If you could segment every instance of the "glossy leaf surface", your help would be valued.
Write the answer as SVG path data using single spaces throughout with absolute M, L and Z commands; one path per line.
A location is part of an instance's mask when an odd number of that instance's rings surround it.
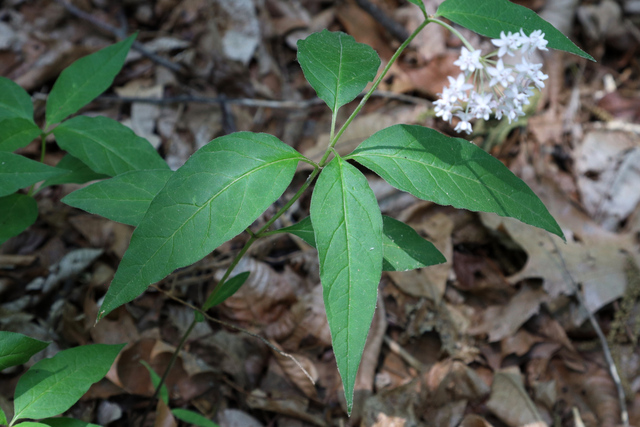
M 68 183 L 73 183 L 80 184 L 99 179 L 109 178 L 109 175 L 101 174 L 95 172 L 80 160 L 67 153 L 58 163 L 55 168 L 64 170 L 64 173 L 48 179 L 40 186 L 39 190 L 45 187 L 53 185 L 58 185 Z
M 111 220 L 135 226 L 141 222 L 151 202 L 155 196 L 164 186 L 173 172 L 165 169 L 156 169 L 154 170 L 130 171 L 112 178 L 95 183 L 75 191 L 62 199 L 64 203 L 91 213 L 100 215 Z
M 169 169 L 168 165 L 159 155 L 147 140 L 136 135 L 132 130 L 116 121 L 106 117 L 94 117 L 78 116 L 61 124 L 53 132 L 60 147 L 67 151 L 87 165 L 95 172 L 111 176 L 115 176 L 133 170 L 156 169 Z
M 292 180 L 297 164 L 303 157 L 292 148 L 271 135 L 240 132 L 215 139 L 200 149 L 179 169 L 173 174 L 164 187 L 153 200 L 145 216 L 133 234 L 129 248 L 126 252 L 106 295 L 101 309 L 100 318 L 117 307 L 136 298 L 152 283 L 159 281 L 175 269 L 192 264 L 241 232 L 252 223 L 276 200 L 280 197 Z
M 201 427 L 219 427 L 219 425 L 214 422 L 195 412 L 185 409 L 178 408 L 170 410 L 174 416 L 180 420 L 191 425 Z
M 376 52 L 368 45 L 356 42 L 353 37 L 341 32 L 324 31 L 312 34 L 305 39 L 298 41 L 298 50 L 297 57 L 306 78 L 321 99 L 325 101 L 331 110 L 335 112 L 342 106 L 356 98 L 369 82 L 374 79 L 380 64 L 380 60 Z
M 310 210 L 318 252 L 324 302 L 331 333 L 334 352 L 344 388 L 348 412 L 352 409 L 355 380 L 377 301 L 378 284 L 381 276 L 383 251 L 382 232 L 382 219 L 377 201 L 364 176 L 356 168 L 340 158 L 334 158 L 322 171 L 313 192 Z
M 207 300 L 203 306 L 203 310 L 207 310 L 212 307 L 221 303 L 234 294 L 245 282 L 250 275 L 250 272 L 246 271 L 238 274 L 221 285 L 219 283 L 218 286 L 222 286 L 220 292 L 216 294 L 212 294 Z
M 377 173 L 391 185 L 424 200 L 474 211 L 494 212 L 502 216 L 512 217 L 563 237 L 562 230 L 541 201 L 529 187 L 498 160 L 465 139 L 448 137 L 434 130 L 420 126 L 396 125 L 378 132 L 366 140 L 348 157 Z
M 0 151 L 7 151 L 11 152 L 18 149 L 26 146 L 37 137 L 39 136 L 41 132 L 39 128 L 30 120 L 22 118 L 11 118 L 0 121 Z
M 10 194 L 12 195 L 0 198 L 0 244 L 4 243 L 8 239 L 19 234 L 26 229 L 36 221 L 38 214 L 38 207 L 36 202 L 33 197 L 28 196 L 24 194 Z
M 59 417 L 55 418 L 49 418 L 41 421 L 41 423 L 47 426 L 52 427 L 100 427 L 98 425 L 76 419 L 63 417 Z
M 26 373 L 22 375 L 16 386 L 14 406 L 15 410 L 14 420 L 25 418 L 40 419 L 60 414 L 68 409 L 80 399 L 87 391 L 91 385 L 104 377 L 124 344 L 116 345 L 94 344 L 67 349 L 60 352 L 51 358 L 41 360 L 31 367 Z
M 13 153 L 0 151 L 0 197 L 13 193 L 20 189 L 54 176 L 64 173 L 64 171 Z
M 447 261 L 433 244 L 423 238 L 411 227 L 390 217 L 383 215 L 383 271 L 405 271 L 437 264 Z M 309 216 L 293 225 L 276 231 L 281 232 L 288 232 L 301 238 L 311 246 L 316 247 L 313 226 Z
M 9 118 L 22 118 L 33 122 L 33 106 L 30 95 L 20 86 L 18 84 L 7 78 L 0 76 L 0 100 L 0 121 Z
M 135 39 L 135 34 L 126 39 L 85 57 L 79 59 L 62 71 L 54 84 L 46 104 L 46 128 L 63 120 L 93 100 L 111 86 L 116 75 L 120 72 L 129 50 Z
M 516 33 L 522 29 L 527 36 L 536 30 L 542 30 L 548 43 L 549 48 L 566 51 L 588 59 L 594 61 L 594 58 L 579 48 L 561 32 L 539 16 L 532 10 L 514 3 L 508 0 L 484 0 L 480 1 L 458 0 L 446 0 L 438 7 L 435 17 L 441 16 L 450 20 L 481 35 L 492 38 L 500 38 L 500 31 Z
M 0 372 L 8 367 L 20 365 L 27 362 L 32 356 L 47 347 L 49 343 L 45 342 L 17 333 L 5 331 L 0 331 Z

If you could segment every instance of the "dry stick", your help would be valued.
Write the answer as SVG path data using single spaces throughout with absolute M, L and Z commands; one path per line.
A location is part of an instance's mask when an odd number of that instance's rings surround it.
M 315 98 L 302 101 L 265 100 L 261 99 L 241 98 L 207 97 L 194 95 L 186 95 L 171 97 L 159 98 L 129 97 L 125 97 L 114 95 L 103 95 L 98 98 L 99 100 L 132 103 L 137 102 L 161 105 L 187 103 L 194 103 L 216 105 L 227 104 L 231 104 L 249 107 L 281 109 L 307 109 L 325 103 L 319 98 Z M 418 97 L 385 91 L 376 91 L 371 95 L 374 97 L 391 99 L 418 105 L 431 106 L 431 102 L 425 99 Z M 357 96 L 362 97 L 367 93 L 363 92 Z
M 404 42 L 409 36 L 409 34 L 403 26 L 390 17 L 382 10 L 368 0 L 356 0 L 357 4 L 383 26 L 389 33 L 391 35 L 399 41 Z
M 552 243 L 564 270 L 569 280 L 573 287 L 577 299 L 580 305 L 587 313 L 591 324 L 600 340 L 604 355 L 609 368 L 609 372 L 615 384 L 617 391 L 621 414 L 621 419 L 624 426 L 629 427 L 629 416 L 626 404 L 626 400 L 624 390 L 606 338 L 595 317 L 587 307 L 580 288 L 573 278 L 555 241 L 549 236 Z
M 309 373 L 294 356 L 279 349 L 263 337 L 238 326 L 212 317 L 205 312 L 191 304 L 154 285 L 150 285 L 170 298 L 202 314 L 206 318 L 214 322 L 238 331 L 260 340 L 271 349 L 282 356 L 290 359 L 298 366 L 311 382 L 311 383 L 315 385 L 315 381 Z M 185 333 L 185 337 L 189 334 Z
M 55 2 L 63 6 L 68 12 L 77 17 L 84 20 L 97 27 L 121 39 L 127 38 L 126 30 L 123 28 L 118 28 L 111 25 L 96 18 L 92 15 L 78 8 L 74 5 L 63 0 L 55 0 Z M 152 52 L 145 47 L 139 41 L 134 41 L 132 47 L 132 48 L 136 50 L 153 61 L 179 74 L 185 74 L 184 70 L 180 65 L 170 61 Z

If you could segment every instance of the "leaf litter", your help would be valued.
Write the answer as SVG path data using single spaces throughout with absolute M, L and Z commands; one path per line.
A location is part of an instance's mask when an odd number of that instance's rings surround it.
M 640 425 L 639 275 L 640 178 L 637 172 L 639 67 L 633 55 L 640 16 L 632 1 L 620 1 L 624 16 L 606 1 L 565 9 L 567 16 L 554 15 L 551 0 L 517 2 L 552 15 L 601 62 L 585 64 L 567 55 L 553 54 L 549 85 L 524 121 L 504 132 L 488 121 L 472 138 L 479 144 L 492 137 L 492 151 L 540 195 L 569 238 L 566 244 L 534 228 L 493 215 L 469 213 L 394 196 L 395 189 L 375 190 L 386 214 L 404 220 L 445 254 L 448 263 L 412 272 L 383 274 L 377 309 L 357 381 L 354 417 L 347 419 L 323 305 L 314 250 L 283 234 L 250 252 L 237 269 L 252 273 L 240 291 L 209 314 L 265 338 L 272 347 L 249 335 L 211 321 L 199 323 L 167 378 L 172 407 L 192 408 L 222 426 L 362 425 L 367 426 L 529 426 L 558 425 L 615 426 L 621 422 L 618 398 L 601 345 L 587 318 L 587 310 L 595 315 L 607 337 L 627 399 L 631 425 Z M 330 115 L 312 104 L 296 111 L 278 107 L 280 101 L 302 101 L 314 97 L 295 61 L 294 41 L 320 29 L 342 30 L 373 46 L 385 62 L 398 43 L 354 2 L 177 0 L 141 1 L 119 3 L 77 2 L 92 18 L 115 26 L 125 18 L 131 31 L 145 27 L 141 42 L 147 49 L 181 67 L 181 74 L 137 53 L 131 56 L 113 91 L 90 104 L 82 113 L 107 116 L 127 124 L 140 135 L 152 140 L 174 169 L 204 143 L 233 130 L 272 132 L 311 157 L 325 142 Z M 193 312 L 173 298 L 200 305 L 246 239 L 239 235 L 199 262 L 174 274 L 94 327 L 92 320 L 131 235 L 131 228 L 71 209 L 58 201 L 78 184 L 47 187 L 37 197 L 41 215 L 35 226 L 0 246 L 0 328 L 55 343 L 46 350 L 48 358 L 58 349 L 91 343 L 129 342 L 111 371 L 67 414 L 111 426 L 138 419 L 154 389 L 141 359 L 161 375 Z M 30 92 L 36 102 L 36 121 L 45 119 L 42 100 L 60 71 L 74 60 L 113 42 L 114 36 L 69 13 L 60 2 L 40 0 L 36 2 L 9 2 L 0 7 L 0 74 L 13 79 Z M 345 135 L 345 143 L 361 141 L 382 127 L 396 123 L 425 124 L 451 134 L 450 125 L 434 121 L 429 103 L 443 89 L 460 46 L 437 26 L 401 57 L 379 89 L 405 98 L 375 96 Z M 410 31 L 415 25 L 416 7 L 406 1 L 371 1 Z M 0 406 L 10 416 L 9 400 L 22 368 L 12 368 L 1 373 Z M 303 199 L 275 225 L 286 226 L 308 215 L 309 199 Z M 155 425 L 179 425 L 163 403 L 158 403 Z M 45 164 L 56 165 L 63 153 L 48 149 Z M 313 385 L 295 363 L 280 352 L 292 354 L 317 383 Z M 250 106 L 266 97 L 275 107 Z M 231 108 L 226 99 L 242 99 L 245 105 Z M 301 169 L 293 180 L 299 185 L 308 174 Z M 19 152 L 38 155 L 33 143 Z M 581 306 L 573 296 L 581 292 L 587 305 Z M 427 9 L 436 9 L 438 1 L 426 1 Z M 172 97 L 184 97 L 180 102 L 161 102 Z M 213 100 L 195 103 L 198 96 Z

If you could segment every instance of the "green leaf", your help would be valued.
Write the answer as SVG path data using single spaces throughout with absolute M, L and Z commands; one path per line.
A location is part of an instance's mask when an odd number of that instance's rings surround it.
M 218 286 L 222 286 L 220 293 L 216 294 L 212 293 L 205 303 L 202 309 L 205 311 L 212 307 L 221 303 L 234 294 L 245 282 L 251 273 L 249 271 L 240 273 L 222 284 L 218 284 Z
M 13 193 L 20 189 L 48 178 L 62 174 L 64 171 L 27 158 L 13 153 L 0 151 L 0 197 Z
M 58 163 L 55 168 L 63 170 L 65 173 L 46 180 L 40 187 L 38 191 L 48 186 L 70 183 L 80 184 L 99 179 L 109 178 L 109 175 L 96 173 L 80 160 L 67 153 Z
M 0 407 L 0 425 L 7 425 L 8 423 L 6 416 L 6 415 L 2 409 Z
M 49 427 L 45 424 L 37 422 L 27 421 L 28 422 L 23 422 L 16 425 L 16 426 L 25 427 Z
M 405 271 L 429 266 L 446 262 L 444 255 L 430 242 L 421 237 L 413 228 L 393 218 L 387 216 L 383 216 L 383 243 L 384 247 L 383 268 L 384 271 Z
M 422 11 L 425 15 L 427 13 L 425 7 L 423 0 L 408 0 L 409 2 L 414 4 L 418 6 Z
M 378 284 L 381 276 L 383 251 L 382 232 L 382 219 L 376 199 L 365 178 L 356 168 L 337 156 L 323 170 L 316 184 L 312 197 L 310 211 L 317 245 L 324 302 L 331 333 L 334 352 L 344 388 L 348 411 L 352 409 L 355 380 L 377 301 Z
M 502 216 L 512 217 L 531 225 L 542 228 L 563 238 L 562 230 L 533 191 L 498 160 L 465 139 L 448 137 L 434 130 L 420 126 L 395 125 L 376 133 L 366 140 L 347 157 L 354 160 L 378 174 L 390 184 L 421 199 L 474 211 L 494 212 Z
M 432 243 L 424 239 L 411 227 L 390 217 L 383 215 L 383 271 L 403 271 L 425 267 L 445 262 L 445 258 L 435 247 Z M 277 233 L 289 232 L 301 238 L 311 246 L 316 247 L 313 225 L 309 216 L 294 225 L 277 230 Z
M 579 48 L 561 32 L 528 8 L 515 4 L 508 0 L 484 0 L 480 1 L 458 0 L 446 0 L 438 7 L 435 17 L 441 16 L 477 33 L 490 38 L 500 38 L 500 31 L 516 33 L 523 29 L 526 35 L 530 35 L 534 30 L 542 30 L 548 43 L 547 47 L 569 52 L 595 62 L 594 58 Z
M 0 151 L 8 151 L 10 152 L 26 146 L 37 137 L 39 136 L 41 132 L 39 128 L 34 124 L 32 120 L 21 118 L 11 118 L 0 121 Z
M 38 214 L 38 207 L 36 202 L 32 197 L 22 194 L 13 194 L 8 196 L 0 198 L 0 244 L 4 243 L 8 239 L 19 234 L 26 229 L 36 221 Z
M 5 331 L 0 331 L 0 371 L 12 366 L 20 365 L 26 362 L 35 354 L 47 347 L 49 343 L 45 342 L 17 333 Z
M 79 159 L 96 172 L 111 176 L 115 176 L 133 170 L 156 169 L 169 169 L 168 166 L 146 139 L 138 136 L 130 129 L 116 121 L 106 117 L 94 117 L 78 116 L 65 122 L 56 128 L 53 132 L 60 147 Z
M 185 409 L 177 408 L 172 410 L 173 415 L 180 420 L 187 423 L 191 425 L 202 427 L 220 427 L 216 423 L 195 412 Z
M 303 40 L 299 40 L 297 57 L 306 78 L 321 99 L 325 101 L 331 110 L 335 112 L 342 106 L 356 98 L 369 82 L 374 79 L 380 64 L 380 60 L 376 52 L 368 45 L 356 42 L 354 38 L 342 32 L 332 32 L 324 31 L 312 34 Z
M 95 344 L 76 347 L 62 351 L 51 358 L 41 360 L 30 368 L 20 379 L 16 387 L 14 404 L 15 408 L 14 420 L 25 418 L 39 419 L 57 415 L 67 410 L 83 396 L 91 385 L 104 377 L 124 344 L 116 345 Z
M 61 417 L 56 418 L 48 418 L 44 420 L 41 420 L 41 423 L 47 426 L 52 427 L 100 427 L 98 425 L 83 421 L 71 418 Z
M 66 204 L 109 219 L 126 224 L 137 226 L 144 216 L 153 198 L 164 186 L 173 172 L 165 169 L 155 169 L 151 170 L 133 171 L 124 173 L 113 178 L 98 182 L 73 192 L 61 200 Z
M 11 80 L 0 76 L 0 92 L 2 95 L 0 98 L 0 121 L 9 118 L 19 117 L 33 122 L 33 106 L 30 95 L 20 86 Z
M 237 235 L 252 223 L 276 200 L 280 197 L 293 178 L 298 161 L 305 158 L 292 148 L 271 135 L 240 132 L 218 138 L 201 148 L 179 169 L 171 177 L 163 189 L 156 195 L 142 221 L 133 233 L 129 247 L 122 260 L 102 305 L 100 318 L 117 307 L 136 298 L 151 284 L 165 277 L 175 269 L 192 264 L 211 252 L 223 243 Z
M 161 381 L 161 377 L 157 374 L 147 362 L 143 360 L 139 361 L 148 371 L 150 375 L 153 386 L 157 389 Z M 168 389 L 165 383 L 163 383 L 161 388 L 159 394 L 160 399 L 167 405 L 169 405 L 169 394 Z
M 120 72 L 129 50 L 135 39 L 136 33 L 124 40 L 78 60 L 62 71 L 60 75 L 54 84 L 46 104 L 46 127 L 61 121 L 93 100 L 111 86 L 116 75 Z

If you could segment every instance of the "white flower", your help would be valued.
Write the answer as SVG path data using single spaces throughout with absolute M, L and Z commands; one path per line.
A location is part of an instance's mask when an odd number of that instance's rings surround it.
M 500 39 L 492 39 L 491 41 L 495 46 L 499 48 L 498 57 L 502 57 L 506 54 L 513 56 L 515 51 L 516 51 L 520 48 L 522 44 L 521 37 L 519 33 L 512 34 L 514 33 L 509 32 L 506 36 L 502 30 L 500 34 Z
M 510 83 L 512 83 L 516 80 L 512 74 L 512 69 L 509 67 L 505 67 L 502 59 L 499 59 L 495 67 L 488 67 L 487 72 L 492 78 L 489 84 L 492 87 L 499 83 L 506 88 Z
M 450 76 L 447 77 L 450 83 L 449 90 L 451 91 L 451 95 L 458 99 L 462 101 L 467 101 L 468 97 L 467 91 L 475 87 L 471 84 L 466 83 L 466 77 L 464 73 L 460 73 L 456 79 Z
M 548 51 L 547 47 L 548 41 L 544 38 L 545 34 L 540 30 L 535 30 L 527 37 L 522 29 L 520 29 L 521 38 L 522 44 L 522 52 L 529 53 L 533 53 L 536 49 Z
M 435 106 L 434 110 L 435 110 L 436 117 L 442 117 L 443 120 L 450 122 L 452 118 L 452 112 L 456 109 L 461 108 L 454 105 L 446 102 L 441 99 L 435 100 Z
M 460 120 L 454 129 L 457 132 L 466 132 L 467 134 L 471 134 L 473 130 L 472 131 L 472 126 L 469 121 L 474 117 L 469 113 L 463 112 L 459 112 L 455 114 Z
M 466 47 L 461 47 L 461 56 L 453 63 L 458 66 L 459 66 L 462 71 L 467 71 L 472 73 L 476 70 L 480 70 L 484 67 L 480 61 L 481 50 L 477 49 L 470 52 Z
M 473 92 L 471 99 L 469 103 L 469 110 L 472 115 L 477 119 L 481 119 L 488 120 L 490 115 L 492 111 L 493 104 L 492 97 L 492 93 L 478 94 L 477 92 Z

